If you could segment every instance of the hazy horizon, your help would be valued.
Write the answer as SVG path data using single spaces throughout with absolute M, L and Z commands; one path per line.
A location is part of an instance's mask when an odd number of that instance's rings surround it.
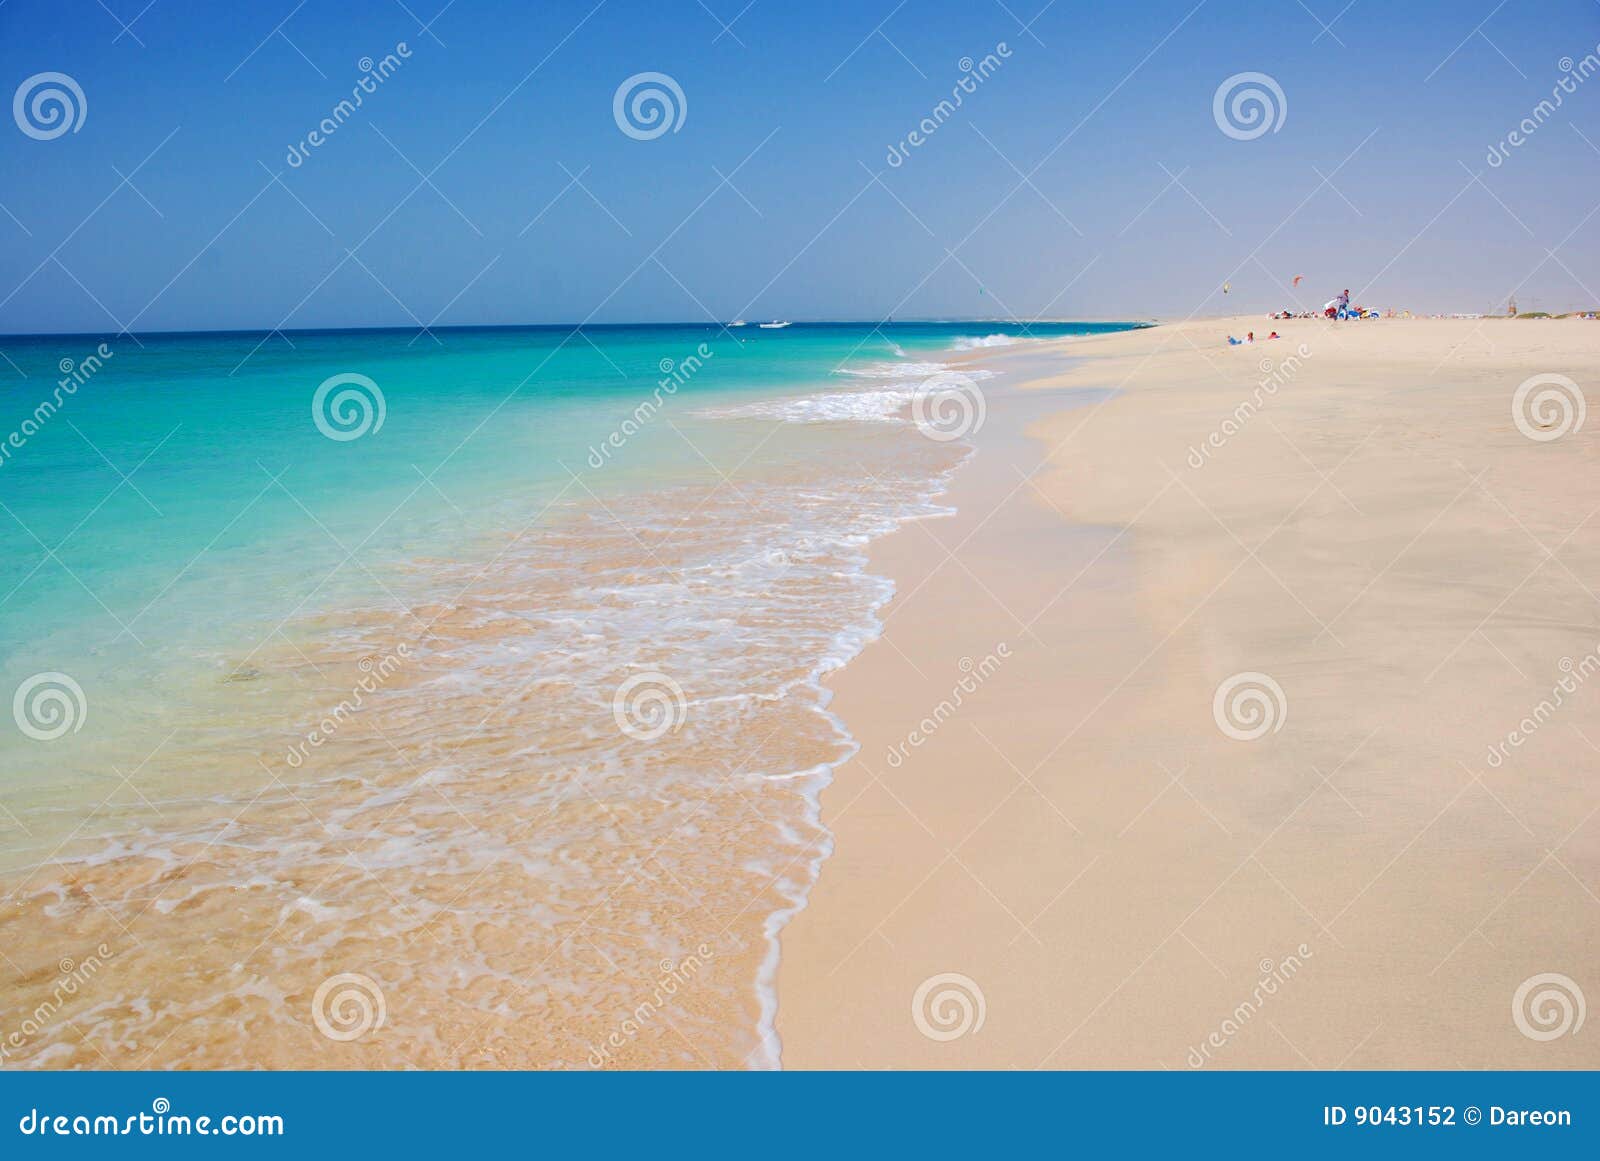
M 1530 22 L 1504 6 L 1159 2 L 1135 13 L 938 0 L 825 5 L 557 3 L 529 12 L 488 12 L 465 1 L 421 8 L 374 0 L 336 9 L 313 2 L 242 11 L 80 4 L 13 1 L 0 9 L 0 53 L 17 123 L 0 132 L 0 333 L 17 334 L 718 321 L 883 319 L 1146 319 L 1313 308 L 1346 286 L 1368 307 L 1424 312 L 1559 311 L 1600 307 L 1600 227 L 1591 193 L 1600 170 L 1600 85 L 1584 64 L 1600 55 L 1600 6 L 1561 0 Z M 53 73 L 72 81 L 70 130 L 27 107 Z M 672 125 L 626 124 L 626 96 L 664 91 Z M 1226 98 L 1253 89 L 1268 106 L 1245 104 L 1235 122 Z

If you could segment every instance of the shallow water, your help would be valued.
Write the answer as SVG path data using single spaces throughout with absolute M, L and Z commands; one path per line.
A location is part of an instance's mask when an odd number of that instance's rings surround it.
M 4 688 L 26 693 L 3 740 L 0 1050 L 6 1062 L 47 1067 L 776 1066 L 770 981 L 778 929 L 803 899 L 828 848 L 815 795 L 853 745 L 819 681 L 871 639 L 890 584 L 865 572 L 865 545 L 906 519 L 937 518 L 942 487 L 967 445 L 912 422 L 917 384 L 944 371 L 938 356 L 1001 328 L 975 325 L 889 328 L 604 328 L 581 337 L 543 330 L 392 333 L 124 338 L 0 466 L 0 497 L 14 532 L 0 574 Z M 0 340 L 27 378 L 3 396 L 9 413 L 32 417 L 51 369 L 99 339 Z M 359 438 L 330 439 L 311 411 L 318 383 L 353 371 L 378 386 L 352 414 Z

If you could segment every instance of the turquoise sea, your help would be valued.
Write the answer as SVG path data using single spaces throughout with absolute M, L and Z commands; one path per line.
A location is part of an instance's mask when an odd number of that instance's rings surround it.
M 901 324 L 685 325 L 0 338 L 0 685 L 13 711 L 0 737 L 0 934 L 20 964 L 74 939 L 119 961 L 89 1048 L 38 1031 L 18 1053 L 37 1064 L 136 1063 L 157 1040 L 210 1064 L 453 1065 L 494 1061 L 577 1066 L 672 1059 L 673 1040 L 657 1029 L 613 1039 L 606 1005 L 688 955 L 717 967 L 689 1018 L 726 1049 L 716 1063 L 775 1064 L 770 986 L 776 931 L 802 900 L 827 847 L 814 793 L 852 749 L 846 725 L 829 716 L 821 678 L 871 639 L 889 583 L 865 572 L 865 545 L 903 520 L 937 516 L 942 483 L 959 464 L 989 370 L 946 360 L 991 346 L 1123 328 L 1116 324 Z M 392 1035 L 328 1060 L 301 1010 L 323 978 L 343 970 L 385 989 Z M 166 979 L 160 1005 L 137 1001 L 141 980 Z M 459 1031 L 477 1019 L 487 1027 L 464 1051 Z

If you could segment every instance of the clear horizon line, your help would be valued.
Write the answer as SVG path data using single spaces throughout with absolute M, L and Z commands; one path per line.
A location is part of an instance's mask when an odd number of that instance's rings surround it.
M 586 323 L 503 323 L 453 324 L 436 326 L 398 325 L 279 327 L 234 327 L 157 330 L 0 332 L 0 340 L 47 338 L 153 338 L 198 335 L 246 335 L 257 336 L 367 332 L 411 334 L 503 330 L 532 330 L 573 331 L 649 327 L 669 328 L 700 327 L 716 330 L 728 329 L 730 322 L 701 320 Z M 1123 318 L 1046 318 L 1019 320 L 990 317 L 909 317 L 880 319 L 822 318 L 778 320 L 794 326 L 860 326 L 873 327 L 939 324 L 947 325 L 978 324 L 1024 328 L 1076 324 L 1101 325 L 1150 325 L 1159 320 Z M 745 322 L 750 329 L 762 330 L 760 322 Z

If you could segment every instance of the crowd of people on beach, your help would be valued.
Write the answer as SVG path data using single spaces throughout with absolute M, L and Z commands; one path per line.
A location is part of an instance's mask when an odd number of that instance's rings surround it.
M 1338 295 L 1326 302 L 1320 310 L 1296 310 L 1288 308 L 1270 313 L 1267 318 L 1273 320 L 1292 320 L 1326 319 L 1335 321 L 1385 318 L 1413 318 L 1413 313 L 1408 310 L 1397 312 L 1392 309 L 1382 312 L 1351 303 L 1351 291 L 1345 288 Z M 1226 336 L 1227 345 L 1234 346 L 1252 344 L 1257 340 L 1252 330 L 1243 339 L 1230 335 Z M 1469 319 L 1483 318 L 1482 314 L 1459 314 L 1423 314 L 1414 317 Z M 1600 319 L 1600 312 L 1589 311 L 1560 316 L 1587 319 Z M 1518 317 L 1514 299 L 1509 311 L 1510 317 Z M 1275 339 L 1281 337 L 1273 330 L 1266 338 Z M 1540 313 L 1525 317 L 1553 317 Z M 1294 283 L 1301 281 L 1297 275 Z
M 1344 290 L 1327 302 L 1320 311 L 1295 311 L 1289 308 L 1269 314 L 1268 318 L 1273 320 L 1310 319 L 1320 318 L 1333 320 L 1366 319 L 1382 317 L 1378 311 L 1351 304 L 1349 288 Z M 1241 339 L 1229 334 L 1225 339 L 1230 346 L 1252 344 L 1257 340 L 1252 330 Z M 1274 329 L 1266 339 L 1277 339 L 1281 337 Z M 1394 312 L 1390 310 L 1387 317 L 1394 317 Z
M 1323 318 L 1340 320 L 1372 318 L 1381 317 L 1378 311 L 1351 304 L 1349 289 L 1345 289 L 1326 303 L 1320 311 L 1304 311 L 1296 312 L 1289 308 L 1268 315 L 1272 319 L 1300 319 Z

